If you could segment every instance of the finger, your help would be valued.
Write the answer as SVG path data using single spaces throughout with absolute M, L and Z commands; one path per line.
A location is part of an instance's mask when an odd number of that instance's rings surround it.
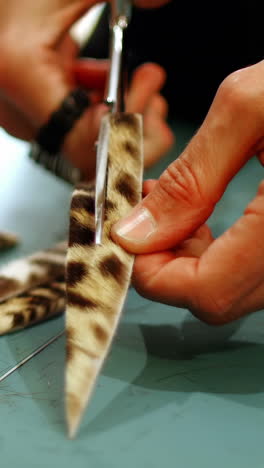
M 198 257 L 199 259 L 213 241 L 213 237 L 209 228 L 207 225 L 203 225 L 188 239 L 173 249 L 162 252 L 150 254 L 144 254 L 136 256 L 133 277 L 133 283 L 138 292 L 149 299 L 164 303 L 171 305 L 185 307 L 189 305 L 190 301 L 186 292 L 190 286 L 189 278 L 185 271 L 186 269 L 188 274 L 188 266 L 193 264 Z M 178 270 L 180 271 L 183 266 L 181 277 L 175 276 Z M 193 292 L 190 288 L 189 295 Z M 173 277 L 169 276 L 173 273 Z M 184 285 L 182 289 L 180 285 Z
M 172 131 L 167 124 L 165 118 L 167 114 L 167 104 L 164 98 L 159 95 L 155 94 L 151 99 L 144 114 L 144 159 L 145 167 L 149 167 L 155 163 L 170 149 L 174 141 L 174 136 Z
M 126 111 L 128 112 L 135 113 L 133 112 L 143 113 L 148 105 L 154 94 L 158 93 L 164 84 L 166 77 L 165 71 L 160 66 L 153 63 L 149 63 L 140 66 L 134 73 L 131 82 L 129 92 L 126 99 Z
M 229 315 L 233 317 L 241 317 L 264 309 L 264 283 L 262 282 L 256 289 L 246 296 L 240 301 L 234 305 L 232 309 L 230 310 Z
M 79 46 L 70 35 L 71 34 L 66 34 L 62 41 L 57 45 L 56 49 L 59 53 L 61 58 L 65 58 L 65 63 L 68 64 L 69 62 L 72 63 L 72 60 L 75 59 L 79 52 Z
M 89 89 L 95 89 L 104 90 L 108 72 L 109 70 L 109 60 L 84 59 L 79 59 L 74 62 L 73 67 L 73 72 L 76 80 L 78 84 L 83 86 Z
M 143 195 L 144 197 L 148 195 L 149 194 L 151 190 L 153 190 L 157 182 L 157 180 L 151 179 L 144 181 L 143 186 Z
M 154 113 L 158 116 L 164 119 L 167 118 L 168 114 L 168 104 L 165 98 L 159 94 L 155 93 L 157 94 L 154 94 L 148 105 L 147 109 L 149 113 Z
M 98 135 L 98 131 L 101 121 L 103 115 L 109 110 L 107 106 L 103 104 L 95 105 L 90 108 L 83 114 L 82 118 L 77 121 L 73 129 L 68 134 L 65 139 L 63 147 L 64 153 L 74 166 L 80 168 L 85 178 L 88 180 L 94 177 L 96 149 L 95 145 Z
M 258 158 L 262 166 L 263 164 L 264 166 L 264 151 L 263 151 L 259 153 Z
M 201 257 L 202 255 L 214 240 L 210 228 L 205 224 L 198 228 L 190 238 L 183 241 L 180 245 L 175 248 L 174 252 L 177 258 L 184 257 Z
M 205 222 L 231 179 L 254 153 L 256 144 L 263 135 L 264 121 L 264 113 L 260 103 L 264 104 L 264 86 L 259 77 L 264 75 L 264 61 L 257 65 L 233 74 L 227 78 L 219 89 L 211 108 L 202 126 L 179 158 L 170 165 L 160 178 L 154 190 L 136 207 L 132 211 L 128 218 L 118 223 L 113 230 L 113 238 L 126 249 L 136 253 L 164 250 L 186 238 L 189 234 Z
M 136 261 L 135 271 L 136 281 L 140 292 L 147 296 L 159 301 L 188 308 L 201 319 L 212 324 L 222 324 L 235 319 L 261 305 L 261 299 L 260 295 L 263 286 L 264 268 L 264 246 L 262 241 L 264 229 L 264 183 L 262 183 L 256 197 L 248 206 L 243 216 L 225 233 L 215 241 L 210 242 L 200 258 L 179 256 L 173 258 L 173 254 L 170 250 L 170 258 L 167 253 L 159 254 L 140 255 Z

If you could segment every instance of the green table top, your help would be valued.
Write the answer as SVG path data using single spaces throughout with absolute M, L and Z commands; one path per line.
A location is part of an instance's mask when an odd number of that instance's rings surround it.
M 264 468 L 263 430 L 264 424 L 264 384 L 263 361 L 264 335 L 264 313 L 260 312 L 238 322 L 219 328 L 213 328 L 200 323 L 187 311 L 150 302 L 140 297 L 131 289 L 129 293 L 121 323 L 111 351 L 98 382 L 96 390 L 76 440 L 67 440 L 64 427 L 63 402 L 64 338 L 60 339 L 3 382 L 0 386 L 0 444 L 1 468 L 87 467 L 96 468 L 158 468 L 162 467 L 197 468 Z M 1 263 L 51 245 L 66 236 L 68 211 L 71 188 L 36 166 L 26 158 L 27 145 L 0 133 L 1 163 L 0 184 L 0 229 L 8 229 L 21 235 L 22 244 L 11 252 L 0 255 Z M 210 222 L 215 234 L 219 234 L 240 215 L 245 204 L 254 196 L 262 171 L 257 161 L 252 160 L 231 184 Z M 24 331 L 0 338 L 0 375 L 65 327 L 63 316 Z M 176 124 L 177 145 L 164 160 L 146 175 L 153 177 L 177 155 L 194 130 L 190 125 Z

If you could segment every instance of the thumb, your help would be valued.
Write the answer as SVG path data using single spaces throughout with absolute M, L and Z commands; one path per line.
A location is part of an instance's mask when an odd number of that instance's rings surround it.
M 183 240 L 204 223 L 212 212 L 230 180 L 254 152 L 254 146 L 260 138 L 263 131 L 262 126 L 263 116 L 256 116 L 256 104 L 260 97 L 252 84 L 256 81 L 256 76 L 259 72 L 254 66 L 233 74 L 224 81 L 219 90 L 204 123 L 185 150 L 177 160 L 173 162 L 161 176 L 154 188 L 142 202 L 133 209 L 129 216 L 113 227 L 113 238 L 126 249 L 135 253 L 145 253 L 164 250 L 174 246 Z M 264 63 L 256 65 L 261 67 L 263 73 Z M 260 92 L 263 101 L 263 93 L 260 86 Z M 254 89 L 253 96 L 249 93 Z

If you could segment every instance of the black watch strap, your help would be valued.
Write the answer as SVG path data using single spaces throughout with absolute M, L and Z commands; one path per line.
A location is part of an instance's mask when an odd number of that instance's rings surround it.
M 86 91 L 81 88 L 76 88 L 68 94 L 57 110 L 53 112 L 48 122 L 41 127 L 36 138 L 36 141 L 41 148 L 51 155 L 57 154 L 60 150 L 66 135 L 73 127 L 75 123 L 81 116 L 90 104 L 90 101 Z

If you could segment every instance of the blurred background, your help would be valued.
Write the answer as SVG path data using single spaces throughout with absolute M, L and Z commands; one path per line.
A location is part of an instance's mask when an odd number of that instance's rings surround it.
M 129 52 L 128 64 L 130 72 L 141 63 L 152 61 L 159 63 L 166 69 L 168 76 L 163 92 L 168 100 L 172 117 L 201 121 L 205 115 L 220 83 L 231 72 L 262 60 L 264 56 L 264 43 L 263 28 L 264 2 L 257 0 L 222 0 L 218 2 L 205 1 L 201 2 L 172 0 L 169 4 L 159 9 L 145 10 L 134 8 L 134 12 L 127 35 L 127 44 Z M 108 13 L 106 8 L 103 14 L 97 28 L 88 45 L 83 47 L 82 55 L 98 57 L 108 57 Z

